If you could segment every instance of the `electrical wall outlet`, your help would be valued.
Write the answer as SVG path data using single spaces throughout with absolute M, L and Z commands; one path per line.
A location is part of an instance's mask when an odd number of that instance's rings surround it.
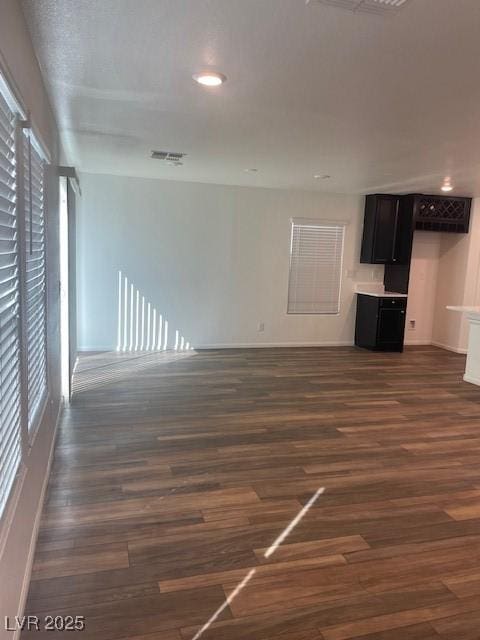
M 260 322 L 259 324 L 258 322 L 257 331 L 260 332 L 264 332 L 265 328 L 265 326 L 264 322 Z
M 410 319 L 412 320 L 409 320 L 410 329 L 413 330 L 415 329 L 416 325 L 416 320 L 414 319 Z

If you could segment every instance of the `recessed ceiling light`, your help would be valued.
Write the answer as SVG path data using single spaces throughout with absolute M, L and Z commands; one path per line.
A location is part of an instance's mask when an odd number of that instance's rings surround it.
M 248 168 L 244 169 L 245 172 L 250 173 L 254 173 L 258 172 L 258 169 L 256 168 Z
M 312 177 L 314 177 L 314 179 L 330 179 L 331 177 L 330 175 L 326 174 L 316 174 Z
M 195 81 L 205 86 L 213 87 L 218 86 L 222 84 L 227 80 L 226 76 L 220 73 L 216 72 L 208 71 L 195 74 L 192 76 Z

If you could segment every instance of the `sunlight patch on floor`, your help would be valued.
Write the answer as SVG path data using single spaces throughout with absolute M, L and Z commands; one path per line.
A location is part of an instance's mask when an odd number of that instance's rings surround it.
M 108 385 L 128 380 L 137 373 L 146 371 L 151 368 L 171 364 L 195 355 L 194 351 L 166 351 L 138 355 L 111 353 L 93 354 L 82 358 L 81 365 L 76 371 L 73 377 L 72 390 L 72 396 L 89 391 Z

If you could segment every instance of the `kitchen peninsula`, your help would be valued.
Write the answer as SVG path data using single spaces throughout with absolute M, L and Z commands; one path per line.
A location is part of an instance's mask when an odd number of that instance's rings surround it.
M 480 386 L 480 306 L 447 306 L 448 310 L 465 313 L 470 325 L 465 373 L 463 379 L 467 382 Z

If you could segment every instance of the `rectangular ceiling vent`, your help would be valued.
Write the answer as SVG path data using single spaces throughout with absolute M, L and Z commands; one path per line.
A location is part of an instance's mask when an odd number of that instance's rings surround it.
M 395 12 L 407 4 L 411 0 L 306 0 L 306 4 L 320 4 L 327 5 L 349 10 L 353 12 L 362 12 L 380 14 L 386 14 Z
M 186 155 L 185 153 L 177 152 L 165 151 L 161 151 L 153 150 L 151 153 L 151 158 L 163 161 L 169 164 L 178 165 L 183 164 L 182 160 Z

